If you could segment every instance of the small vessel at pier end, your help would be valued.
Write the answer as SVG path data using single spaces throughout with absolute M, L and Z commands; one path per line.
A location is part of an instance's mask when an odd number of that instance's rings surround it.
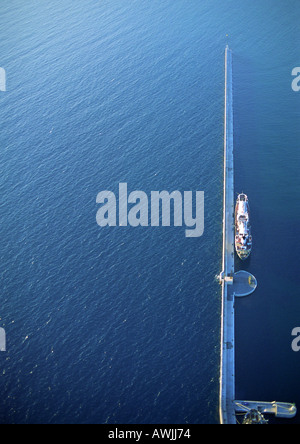
M 248 199 L 247 195 L 242 193 L 238 195 L 235 212 L 235 248 L 238 255 L 240 259 L 245 260 L 249 257 L 252 249 L 252 240 L 250 220 L 250 211 Z

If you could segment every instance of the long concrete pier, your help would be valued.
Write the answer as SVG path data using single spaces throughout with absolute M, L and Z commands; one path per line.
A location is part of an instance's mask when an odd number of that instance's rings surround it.
M 221 343 L 221 365 L 220 388 L 220 422 L 223 424 L 236 424 L 235 383 L 235 298 L 247 296 L 254 292 L 257 286 L 257 282 L 254 276 L 245 271 L 240 271 L 235 274 L 235 219 L 234 215 L 235 209 L 234 176 L 234 133 L 233 110 L 233 96 L 232 53 L 227 45 L 225 52 L 225 97 L 224 130 L 224 188 L 223 229 L 223 270 L 220 276 L 220 280 L 222 284 L 222 310 Z
M 250 411 L 256 411 L 262 413 L 274 414 L 278 417 L 291 418 L 295 416 L 297 412 L 296 406 L 292 404 L 275 402 L 235 401 L 235 298 L 248 296 L 254 292 L 257 286 L 257 282 L 254 276 L 245 271 L 239 271 L 235 274 L 235 226 L 234 207 L 235 203 L 234 186 L 234 133 L 233 110 L 233 96 L 232 53 L 227 45 L 225 52 L 225 99 L 224 144 L 224 197 L 223 220 L 223 270 L 219 277 L 222 285 L 222 305 L 221 348 L 220 389 L 220 400 L 219 407 L 221 424 L 237 424 L 236 414 L 245 414 Z
M 234 170 L 233 143 L 233 105 L 232 82 L 232 54 L 227 45 L 225 53 L 225 111 L 224 134 L 224 198 L 223 221 L 223 271 L 221 275 L 222 289 L 222 315 L 221 338 L 221 365 L 220 388 L 220 422 L 223 424 L 236 424 L 235 407 L 234 403 L 235 397 L 235 370 L 234 317 L 234 295 L 233 288 L 234 266 Z

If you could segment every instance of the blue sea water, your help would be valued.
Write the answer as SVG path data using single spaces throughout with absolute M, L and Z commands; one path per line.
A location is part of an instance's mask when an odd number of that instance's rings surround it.
M 299 382 L 300 356 L 291 350 L 291 330 L 300 324 L 297 235 L 299 223 L 299 95 L 291 89 L 291 70 L 299 64 L 299 26 L 300 6 L 298 0 L 195 1 L 95 0 L 57 2 L 11 0 L 0 5 L 2 19 L 0 65 L 7 71 L 7 92 L 0 92 L 1 211 L 0 316 L 7 335 L 7 352 L 0 355 L 0 423 L 218 423 L 221 291 L 214 278 L 221 270 L 222 232 L 224 79 L 224 48 L 228 42 L 234 53 L 234 82 L 237 191 L 247 192 L 251 202 L 255 246 L 249 267 L 260 283 L 255 295 L 237 303 L 237 396 L 245 398 L 300 402 Z M 114 227 L 100 228 L 96 223 L 96 194 L 107 189 L 117 193 L 119 182 L 127 182 L 129 190 L 205 191 L 205 232 L 201 238 L 186 239 L 183 227 Z

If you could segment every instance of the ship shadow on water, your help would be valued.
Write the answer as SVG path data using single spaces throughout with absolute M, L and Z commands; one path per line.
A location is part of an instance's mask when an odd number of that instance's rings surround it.
M 251 273 L 251 255 L 244 261 L 238 258 L 236 252 L 235 254 L 235 270 L 236 272 L 244 270 L 250 273 Z

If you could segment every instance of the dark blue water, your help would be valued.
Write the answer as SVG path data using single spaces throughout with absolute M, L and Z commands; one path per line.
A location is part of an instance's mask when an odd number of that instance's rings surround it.
M 228 42 L 234 51 L 237 187 L 249 195 L 253 214 L 254 250 L 249 267 L 260 281 L 256 295 L 237 303 L 237 390 L 240 397 L 300 402 L 298 381 L 300 357 L 291 350 L 291 330 L 300 324 L 297 269 L 300 260 L 295 239 L 299 223 L 299 95 L 291 90 L 291 70 L 299 64 L 298 52 L 300 7 L 297 0 L 284 2 L 188 1 L 81 1 L 47 2 L 2 1 L 1 54 L 0 65 L 7 71 L 7 93 L 0 92 L 1 140 L 1 237 L 0 302 L 1 324 L 7 335 L 7 352 L 1 354 L 1 388 L 0 421 L 6 423 L 218 423 L 221 291 L 214 278 L 221 271 L 222 227 L 224 75 L 224 48 Z M 119 182 L 128 182 L 129 191 L 176 190 L 205 190 L 205 232 L 202 238 L 186 239 L 183 228 L 99 227 L 96 223 L 96 194 L 107 189 L 117 193 Z

